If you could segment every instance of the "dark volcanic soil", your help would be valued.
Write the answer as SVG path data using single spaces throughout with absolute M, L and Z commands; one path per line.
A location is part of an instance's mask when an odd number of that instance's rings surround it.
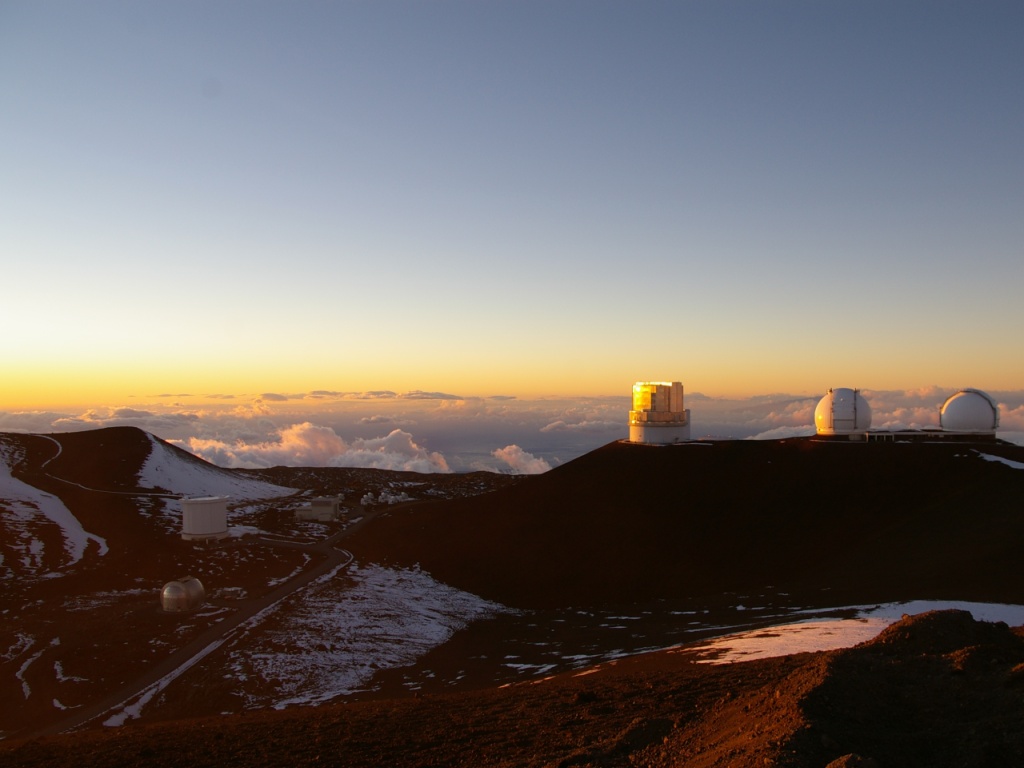
M 720 599 L 732 593 L 786 595 L 793 605 L 849 605 L 911 598 L 1023 603 L 1024 471 L 985 457 L 1024 462 L 1024 449 L 1006 444 L 857 444 L 800 439 L 774 442 L 727 441 L 656 448 L 615 443 L 538 477 L 422 476 L 366 471 L 279 468 L 243 474 L 314 493 L 378 494 L 385 489 L 407 488 L 416 502 L 359 510 L 361 525 L 331 524 L 358 562 L 420 567 L 441 582 L 546 617 L 571 606 L 602 608 L 687 598 Z M 0 743 L 0 766 L 392 765 L 571 766 L 827 766 L 1024 766 L 1024 643 L 1018 630 L 973 621 L 967 613 L 947 611 L 906 619 L 857 649 L 721 665 L 703 664 L 691 650 L 661 651 L 503 688 L 470 679 L 459 692 L 335 703 L 316 707 L 134 724 Z M 58 674 L 91 677 L 104 695 L 140 674 L 154 663 L 153 637 L 169 652 L 216 624 L 218 616 L 178 619 L 157 611 L 153 589 L 170 577 L 198 571 L 226 587 L 218 602 L 226 611 L 266 596 L 270 584 L 321 561 L 323 553 L 239 539 L 197 548 L 169 531 L 154 498 L 132 493 L 131 479 L 147 456 L 148 437 L 132 429 L 59 437 L 64 449 L 56 461 L 53 438 L 5 437 L 20 458 L 14 474 L 59 497 L 84 525 L 110 542 L 110 554 L 87 557 L 63 578 L 7 579 L 1 607 L 9 650 L 0 657 L 2 705 L 24 734 L 37 716 L 55 718 L 46 679 Z M 163 713 L 220 712 L 219 684 L 204 688 L 200 668 Z M 252 506 L 242 520 L 267 531 L 296 534 L 287 502 Z M 471 654 L 472 628 L 430 653 L 437 658 Z M 18 651 L 19 635 L 35 638 L 35 646 Z
M 419 564 L 443 581 L 515 607 L 605 604 L 759 590 L 769 585 L 809 602 L 835 605 L 880 600 L 934 598 L 1021 601 L 1024 559 L 1014 554 L 1024 537 L 1024 472 L 982 457 L 982 453 L 1024 461 L 1024 448 L 1005 444 L 975 445 L 828 442 L 808 439 L 780 441 L 727 441 L 659 447 L 612 443 L 563 466 L 491 496 L 395 510 L 358 534 L 348 545 L 364 558 Z
M 211 766 L 343 765 L 348 766 L 673 766 L 784 766 L 812 768 L 834 765 L 921 766 L 928 767 L 1024 765 L 1024 638 L 1003 625 L 979 623 L 960 610 L 922 614 L 893 625 L 875 640 L 852 649 L 717 666 L 697 665 L 686 652 L 664 652 L 626 659 L 583 675 L 565 675 L 535 683 L 452 695 L 325 706 L 313 709 L 127 727 L 0 745 L 0 759 L 6 767 Z M 858 763 L 850 754 L 876 761 Z

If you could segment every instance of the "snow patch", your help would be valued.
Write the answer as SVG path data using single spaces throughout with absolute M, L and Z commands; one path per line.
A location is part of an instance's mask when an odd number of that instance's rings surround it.
M 906 603 L 894 603 L 870 607 L 864 606 L 836 610 L 854 610 L 857 614 L 850 618 L 818 618 L 728 635 L 700 644 L 698 663 L 722 664 L 761 658 L 770 658 L 804 652 L 826 651 L 849 647 L 875 638 L 886 628 L 906 615 L 913 615 L 934 610 L 960 609 L 970 612 L 976 621 L 996 622 L 1001 620 L 1011 626 L 1024 625 L 1024 606 L 999 604 L 934 601 L 913 601 Z
M 45 649 L 38 651 L 27 659 L 21 666 L 15 674 L 15 676 L 21 683 L 23 695 L 26 700 L 31 696 L 31 689 L 25 678 L 25 674 L 30 666 L 41 657 Z
M 0 654 L 0 660 L 5 661 L 11 661 L 24 653 L 34 645 L 35 641 L 33 636 L 18 632 L 9 648 Z
M 88 682 L 89 679 L 77 676 L 66 675 L 64 671 L 62 662 L 59 660 L 54 661 L 54 674 L 57 681 L 62 683 L 73 682 Z
M 287 488 L 262 481 L 239 476 L 229 471 L 208 464 L 197 457 L 193 460 L 188 459 L 152 435 L 148 435 L 152 445 L 150 454 L 139 473 L 139 487 L 154 489 L 163 489 L 174 495 L 199 497 L 208 496 L 227 496 L 235 500 L 247 501 L 293 495 L 298 489 Z
M 104 538 L 85 530 L 80 522 L 57 497 L 34 487 L 12 476 L 14 459 L 8 446 L 0 445 L 0 509 L 9 513 L 5 522 L 5 528 L 15 539 L 13 548 L 21 551 L 21 564 L 25 571 L 42 576 L 60 576 L 60 572 L 44 573 L 45 546 L 42 541 L 34 535 L 34 530 L 40 523 L 40 516 L 61 528 L 67 562 L 61 564 L 60 568 L 66 568 L 79 562 L 84 556 L 90 541 L 95 544 L 100 556 L 107 554 L 108 546 Z
M 979 456 L 987 461 L 1002 463 L 1014 469 L 1024 469 L 1024 463 L 1014 461 L 993 455 L 979 453 Z
M 248 706 L 282 708 L 297 704 L 314 705 L 364 688 L 378 670 L 408 665 L 431 649 L 446 642 L 455 632 L 474 621 L 509 609 L 435 581 L 430 575 L 418 569 L 393 570 L 373 564 L 348 571 L 357 584 L 328 579 L 305 590 L 296 604 L 289 609 L 281 626 L 252 639 L 244 651 L 231 652 L 230 670 L 238 679 L 254 678 L 270 682 L 275 691 L 268 694 L 249 694 Z
M 411 501 L 414 499 L 404 492 L 396 494 L 387 489 L 381 489 L 379 497 L 375 498 L 372 492 L 365 493 L 359 503 L 364 506 L 368 506 L 374 504 L 386 504 L 391 505 Z

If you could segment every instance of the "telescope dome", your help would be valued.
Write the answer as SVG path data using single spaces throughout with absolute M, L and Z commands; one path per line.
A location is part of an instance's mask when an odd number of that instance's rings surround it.
M 846 388 L 835 388 L 830 390 L 819 402 L 815 410 L 815 424 L 817 433 L 825 435 L 846 434 L 869 430 L 871 423 L 871 407 L 858 390 Z
M 940 424 L 943 430 L 959 432 L 993 432 L 997 429 L 999 422 L 998 406 L 990 396 L 980 390 L 972 389 L 964 389 L 949 397 L 942 406 L 940 412 Z
M 205 589 L 199 580 L 189 575 L 180 579 L 169 582 L 163 587 L 161 594 L 161 602 L 163 610 L 169 612 L 184 612 L 194 610 L 202 606 L 205 601 Z

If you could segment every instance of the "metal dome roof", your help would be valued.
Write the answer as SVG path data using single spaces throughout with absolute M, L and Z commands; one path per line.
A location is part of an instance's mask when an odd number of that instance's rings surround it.
M 845 434 L 868 430 L 871 424 L 871 407 L 858 390 L 846 388 L 828 389 L 827 394 L 820 400 L 815 410 L 815 425 L 818 434 Z
M 999 422 L 998 407 L 993 399 L 986 393 L 975 389 L 963 389 L 946 399 L 940 410 L 940 424 L 943 430 L 962 432 L 993 432 L 998 428 Z
M 168 582 L 164 587 L 161 593 L 161 603 L 164 611 L 173 612 L 191 611 L 201 606 L 205 601 L 205 590 L 201 582 L 193 577 L 187 576 L 177 580 Z

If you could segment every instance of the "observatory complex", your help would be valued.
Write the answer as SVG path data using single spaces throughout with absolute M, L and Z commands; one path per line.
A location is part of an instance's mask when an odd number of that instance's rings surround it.
M 999 408 L 994 399 L 981 390 L 968 388 L 960 390 L 946 399 L 940 408 L 938 428 L 872 429 L 872 407 L 859 389 L 830 388 L 817 404 L 814 413 L 815 432 L 818 438 L 857 441 L 898 441 L 903 442 L 937 440 L 968 442 L 995 440 L 999 422 Z M 661 382 L 641 381 L 634 384 L 632 390 L 632 408 L 629 413 L 629 442 L 650 445 L 666 445 L 691 441 L 690 411 L 684 407 L 682 382 Z
M 893 440 L 953 439 L 994 440 L 999 423 L 999 410 L 994 400 L 985 392 L 975 389 L 963 389 L 946 399 L 941 407 L 939 417 L 940 429 L 906 430 L 871 430 L 871 406 L 858 389 L 838 388 L 829 390 L 816 406 L 814 417 L 817 436 L 866 441 Z
M 939 412 L 939 427 L 919 429 L 871 429 L 871 406 L 860 390 L 839 387 L 827 391 L 814 410 L 814 427 L 816 436 L 827 439 L 875 441 L 884 440 L 895 441 L 949 440 L 956 441 L 994 440 L 999 424 L 999 407 L 989 395 L 979 389 L 962 389 L 946 398 Z M 648 445 L 669 445 L 690 440 L 690 411 L 683 407 L 683 384 L 677 381 L 638 381 L 633 387 L 633 408 L 630 412 L 630 441 Z
M 629 414 L 630 442 L 648 444 L 671 444 L 690 440 L 690 411 L 684 408 L 683 389 L 681 382 L 636 382 L 632 389 L 632 409 Z

